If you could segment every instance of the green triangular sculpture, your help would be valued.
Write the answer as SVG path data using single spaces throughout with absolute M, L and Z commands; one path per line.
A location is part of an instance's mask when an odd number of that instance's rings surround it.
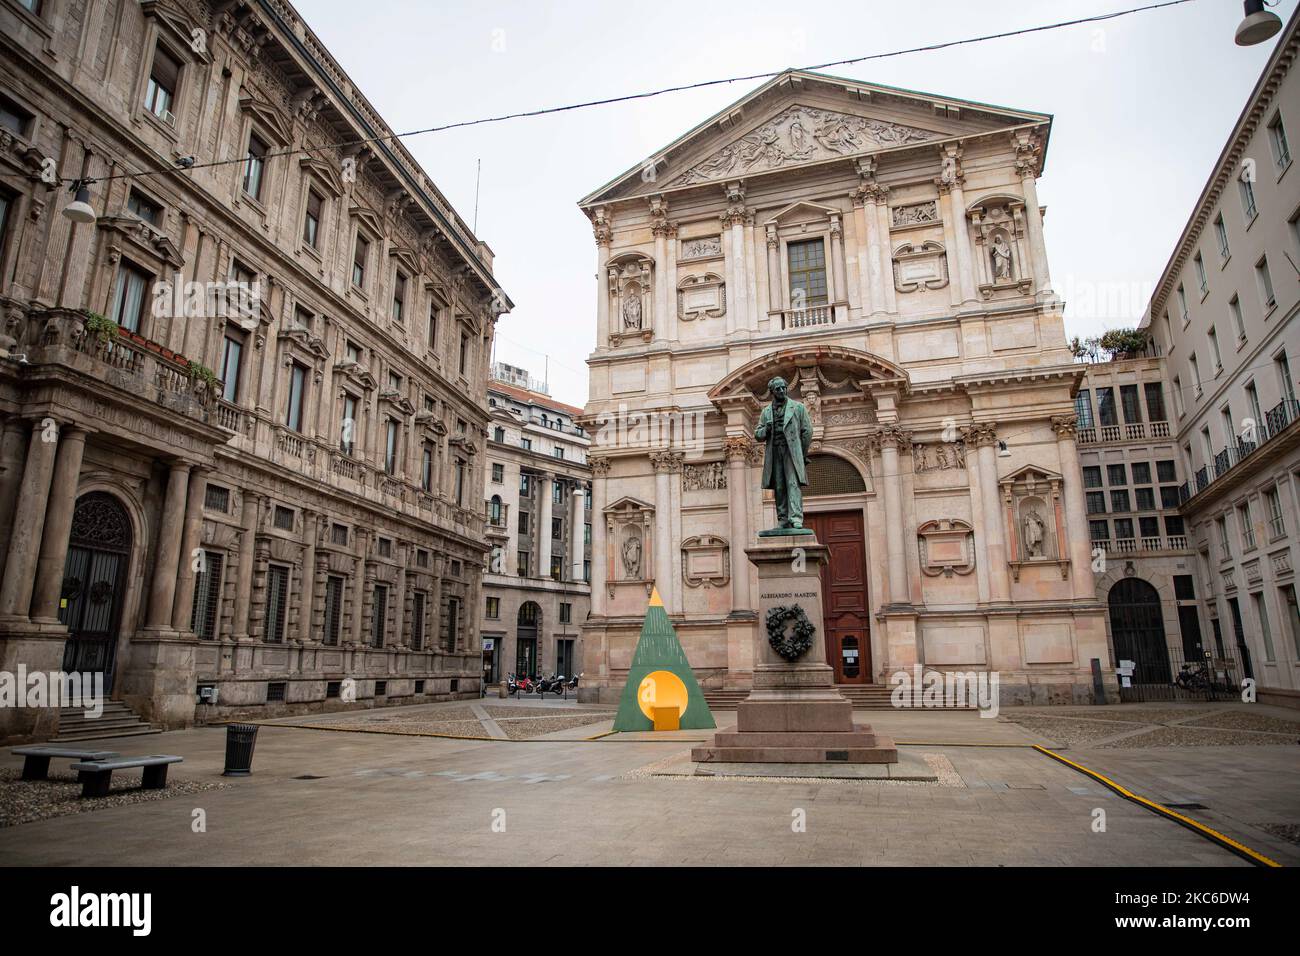
M 715 729 L 716 725 L 659 595 L 654 588 L 647 610 L 613 728 L 617 732 L 647 731 L 654 729 L 653 720 L 642 711 L 638 698 L 643 681 L 654 672 L 667 672 L 680 680 L 686 691 L 687 706 L 680 718 L 680 729 Z

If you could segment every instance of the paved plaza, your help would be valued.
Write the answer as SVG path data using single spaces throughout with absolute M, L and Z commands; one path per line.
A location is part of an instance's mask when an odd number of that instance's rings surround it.
M 992 720 L 967 712 L 900 711 L 856 714 L 938 771 L 936 782 L 782 781 L 699 777 L 680 772 L 691 745 L 706 733 L 610 734 L 612 713 L 555 699 L 452 703 L 284 719 L 261 725 L 251 778 L 222 778 L 225 728 L 207 727 L 112 742 L 121 752 L 183 754 L 166 797 L 133 801 L 124 793 L 89 811 L 72 795 L 73 813 L 0 827 L 0 863 L 24 865 L 543 864 L 1142 865 L 1247 866 L 1247 862 L 1187 829 L 1117 796 L 1097 782 L 1033 749 L 1044 745 L 1156 802 L 1189 808 L 1179 811 L 1282 864 L 1300 863 L 1295 827 L 1300 818 L 1300 714 L 1256 704 L 1134 705 L 1095 709 L 1011 710 Z M 0 756 L 6 787 L 75 789 L 69 783 L 16 783 L 18 759 Z M 126 773 L 114 787 L 129 792 L 139 781 Z M 1093 832 L 1097 809 L 1105 813 L 1105 832 Z M 1200 729 L 1187 738 L 1176 730 L 1190 722 Z M 720 729 L 734 722 L 733 713 L 717 714 Z M 207 830 L 193 832 L 199 808 Z M 1145 734 L 1156 746 L 1134 745 Z

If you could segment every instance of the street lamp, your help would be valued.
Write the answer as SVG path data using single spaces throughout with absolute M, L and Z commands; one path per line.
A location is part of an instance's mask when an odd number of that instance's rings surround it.
M 75 194 L 74 201 L 70 203 L 62 210 L 62 214 L 67 218 L 76 223 L 88 224 L 95 223 L 96 215 L 90 204 L 90 196 L 88 184 L 85 180 L 79 180 L 72 185 L 72 190 Z
M 1235 35 L 1236 44 L 1242 46 L 1256 45 L 1269 39 L 1279 32 L 1282 26 L 1280 18 L 1275 14 L 1265 10 L 1265 0 L 1244 0 L 1244 18 L 1237 28 Z

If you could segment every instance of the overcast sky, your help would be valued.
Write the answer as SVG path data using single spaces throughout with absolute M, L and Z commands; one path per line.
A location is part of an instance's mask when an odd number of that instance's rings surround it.
M 1067 334 L 1084 336 L 1136 321 L 1276 40 L 1249 49 L 1235 46 L 1232 34 L 1243 13 L 1240 0 L 1195 0 L 1185 5 L 1115 20 L 830 70 L 860 80 L 1054 114 L 1054 127 L 1038 196 L 1048 208 L 1045 229 L 1054 287 L 1067 296 Z M 295 0 L 298 10 L 395 131 L 743 74 L 766 72 L 1027 27 L 1143 5 L 1143 0 L 914 0 L 908 3 L 823 0 L 661 0 L 655 3 L 452 0 Z M 483 160 L 477 234 L 495 250 L 495 272 L 517 307 L 498 322 L 497 357 L 543 376 L 548 359 L 552 395 L 580 407 L 587 395 L 585 362 L 595 336 L 595 244 L 576 201 L 763 82 L 724 85 L 628 103 L 407 138 L 408 147 L 467 221 L 475 220 L 475 160 Z M 1286 22 L 1298 0 L 1282 0 L 1275 10 Z M 1120 304 L 1119 311 L 1092 306 L 1100 297 Z

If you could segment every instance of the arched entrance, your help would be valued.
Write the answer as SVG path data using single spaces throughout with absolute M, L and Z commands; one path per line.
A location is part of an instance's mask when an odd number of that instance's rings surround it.
M 820 568 L 827 663 L 833 667 L 836 684 L 864 684 L 870 682 L 872 673 L 869 613 L 863 515 L 860 509 L 806 513 L 805 525 L 813 530 L 818 541 L 829 549 L 828 561 Z M 813 455 L 807 467 L 809 483 L 805 493 L 808 498 L 866 493 L 861 473 L 848 461 L 833 455 Z
M 91 492 L 78 499 L 73 516 L 61 595 L 59 620 L 69 628 L 63 663 L 64 672 L 103 672 L 105 689 L 111 691 L 115 649 L 119 631 L 126 576 L 132 542 L 132 526 L 126 510 L 116 497 L 104 492 Z
M 520 676 L 538 674 L 540 665 L 538 654 L 538 641 L 541 613 L 539 605 L 531 600 L 520 605 L 517 617 L 517 629 L 515 673 Z
M 1159 594 L 1151 584 L 1140 578 L 1126 577 L 1117 582 L 1111 589 L 1108 596 L 1112 640 L 1117 661 L 1130 660 L 1134 662 L 1132 684 L 1169 684 L 1173 678 L 1171 671 Z

